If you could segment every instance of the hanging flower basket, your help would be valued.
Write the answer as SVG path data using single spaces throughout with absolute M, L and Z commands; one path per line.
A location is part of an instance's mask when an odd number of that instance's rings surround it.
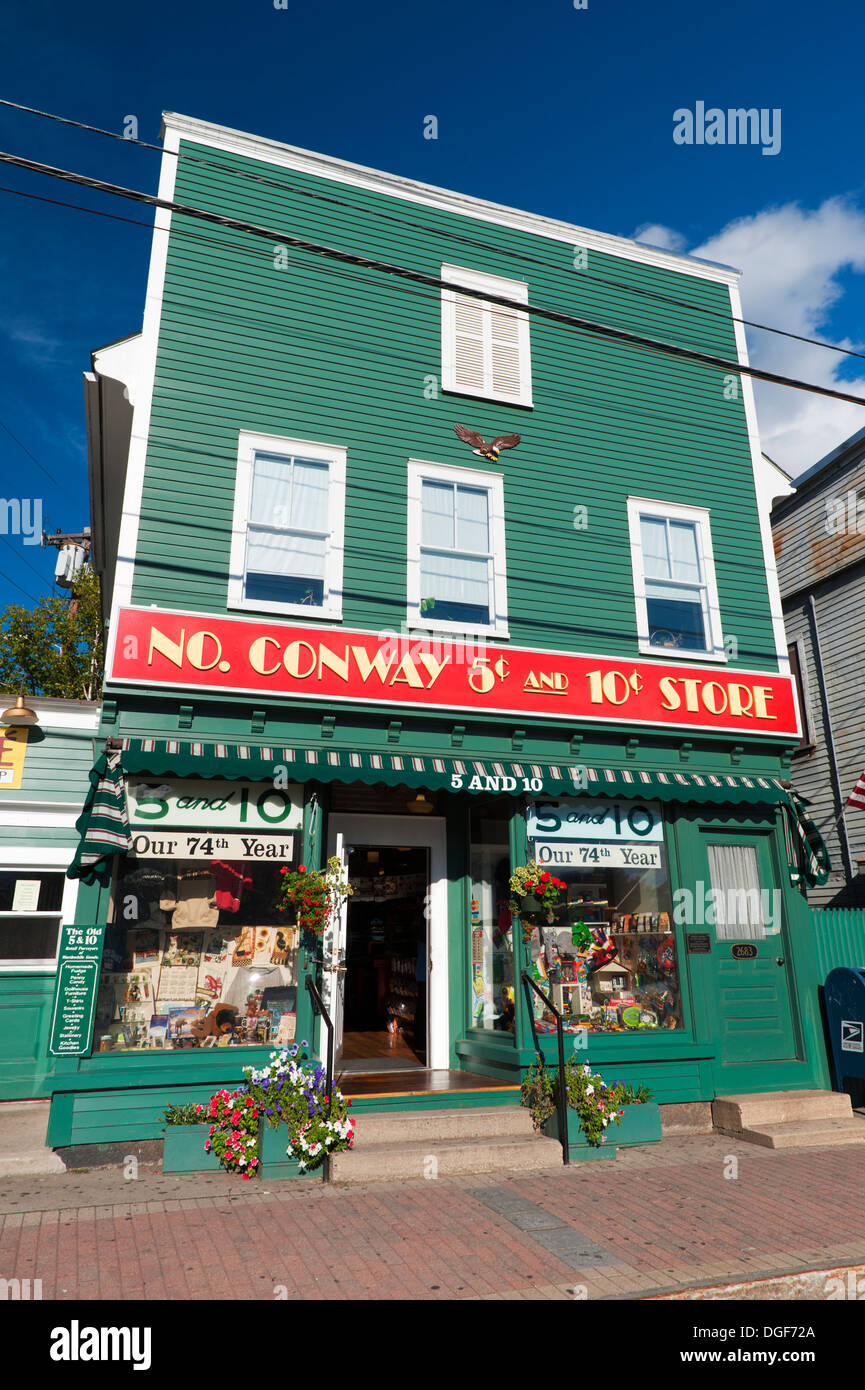
M 322 870 L 309 870 L 302 864 L 294 871 L 285 866 L 281 869 L 280 887 L 276 905 L 278 911 L 285 916 L 286 923 L 295 925 L 318 941 L 322 939 L 333 914 L 338 911 L 340 903 L 352 893 L 352 887 L 343 876 L 341 861 L 334 855 Z
M 541 923 L 554 921 L 554 908 L 567 890 L 567 885 L 544 869 L 537 861 L 529 860 L 527 864 L 516 869 L 509 880 L 511 911 L 519 916 L 523 925 L 523 941 L 530 941 L 533 930 Z

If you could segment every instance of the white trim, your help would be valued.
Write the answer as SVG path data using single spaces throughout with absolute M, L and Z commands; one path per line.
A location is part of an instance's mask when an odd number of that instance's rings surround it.
M 662 657 L 666 660 L 686 662 L 694 660 L 726 663 L 723 634 L 713 555 L 709 509 L 645 498 L 628 496 L 627 505 L 639 648 L 641 654 Z M 698 653 L 691 649 L 660 647 L 650 642 L 640 520 L 641 516 L 650 516 L 666 520 L 680 520 L 695 523 L 700 539 L 700 557 L 703 568 L 706 603 L 704 611 L 708 649 Z
M 485 635 L 508 639 L 507 582 L 503 475 L 483 469 L 448 465 L 415 459 L 408 459 L 407 476 L 407 622 L 410 628 L 452 635 L 463 633 L 471 637 Z M 468 628 L 466 624 L 438 620 L 420 614 L 421 483 L 424 478 L 486 489 L 489 497 L 490 541 L 492 557 L 490 608 L 492 622 Z
M 273 691 L 265 686 L 220 686 L 216 691 L 212 685 L 201 682 L 183 681 L 161 689 L 200 691 L 205 694 L 221 697 L 226 694 L 259 695 L 273 696 Z M 126 605 L 129 611 L 146 613 L 152 618 L 161 614 L 175 614 L 204 621 L 251 621 L 248 615 L 201 613 L 192 610 L 140 605 Z M 659 729 L 698 729 L 724 736 L 745 733 L 745 729 L 711 724 L 682 723 L 670 720 L 646 726 Z M 538 648 L 521 646 L 509 650 L 548 656 L 576 657 L 591 659 L 612 660 L 610 653 L 593 653 L 547 648 Z M 550 715 L 534 714 L 523 706 L 485 706 L 485 713 L 512 717 L 516 714 L 531 721 L 548 722 Z M 399 701 L 369 701 L 360 697 L 340 696 L 338 704 L 361 705 L 368 709 L 392 709 Z M 122 677 L 113 676 L 105 680 L 106 689 L 110 686 L 147 688 L 158 683 L 145 681 L 139 676 Z M 610 720 L 609 716 L 580 713 L 580 722 L 605 725 L 611 728 L 621 727 L 626 721 Z M 801 737 L 798 728 L 795 734 L 767 730 L 753 731 L 754 738 L 782 739 L 788 742 Z M 383 641 L 399 636 L 395 633 L 374 629 L 353 627 L 339 631 L 379 637 Z M 736 667 L 736 675 L 743 677 L 760 677 L 790 674 Z M 319 692 L 294 691 L 291 695 L 279 695 L 280 700 L 321 700 Z M 462 709 L 454 703 L 425 702 L 421 708 L 425 711 Z M 668 649 L 664 649 L 663 658 L 643 657 L 646 665 L 670 666 Z M 309 631 L 333 638 L 335 629 L 308 623 Z M 106 670 L 111 671 L 113 660 L 106 661 Z M 464 635 L 456 640 L 471 641 L 471 636 Z M 696 658 L 693 664 L 700 665 Z
M 342 617 L 345 501 L 347 454 L 345 446 L 334 445 L 242 430 L 239 435 L 227 599 L 227 607 L 245 611 L 310 617 L 340 621 Z M 330 464 L 328 487 L 328 536 L 325 565 L 325 600 L 323 606 L 251 600 L 245 594 L 247 524 L 251 492 L 253 463 L 256 452 L 298 454 Z
M 427 1068 L 446 1070 L 449 1064 L 449 994 L 446 826 L 443 817 L 431 817 L 347 814 L 331 814 L 328 818 L 328 854 L 335 853 L 337 835 L 342 834 L 345 846 L 355 843 L 373 846 L 403 845 L 428 848 L 430 853 L 429 910 L 427 947 L 432 966 L 427 972 L 428 1008 Z
M 142 326 L 138 381 L 134 393 L 135 397 L 118 545 L 118 551 L 109 627 L 109 640 L 116 625 L 118 609 L 131 602 L 137 548 L 157 356 L 168 253 L 171 213 L 164 209 L 156 208 L 150 262 Z M 175 156 L 180 144 L 179 133 L 166 131 L 158 190 L 159 199 L 173 201 L 178 161 Z
M 0 827 L 20 827 L 27 830 L 44 828 L 67 829 L 71 832 L 75 833 L 75 823 L 82 813 L 82 803 L 32 803 L 24 801 L 13 801 L 11 794 L 8 799 L 0 796 Z
M 647 265 L 673 270 L 698 278 L 724 283 L 737 280 L 741 272 L 736 269 L 644 245 L 627 238 L 603 233 L 386 172 L 174 112 L 163 112 L 162 120 L 167 147 L 169 134 L 186 138 L 204 147 L 230 152 L 267 163 L 440 210 L 521 231 Z
M 491 331 L 492 314 L 498 307 L 475 300 L 469 300 L 482 314 L 484 386 L 476 389 L 457 382 L 456 343 L 456 312 L 458 292 L 445 288 L 441 292 L 441 327 L 442 391 L 531 408 L 533 404 L 529 315 L 522 313 L 499 310 L 517 321 L 517 351 L 519 367 L 519 392 L 515 394 L 495 391 L 493 383 L 494 367 L 494 350 Z M 528 285 L 525 281 L 508 279 L 503 277 L 449 264 L 442 264 L 441 279 L 483 292 L 524 303 L 528 303 Z
M 783 610 L 771 524 L 771 512 L 775 493 L 767 479 L 761 446 L 752 378 L 742 374 L 740 380 L 748 434 L 770 610 L 779 674 L 790 675 Z M 738 358 L 741 365 L 749 366 L 749 359 L 745 329 L 742 321 L 742 307 L 738 283 L 731 282 L 729 288 Z
M 69 701 L 26 695 L 26 704 L 39 715 L 38 727 L 65 730 L 77 730 L 94 731 L 98 730 L 101 714 L 101 702 Z M 14 704 L 19 692 L 0 694 L 0 708 L 4 709 Z

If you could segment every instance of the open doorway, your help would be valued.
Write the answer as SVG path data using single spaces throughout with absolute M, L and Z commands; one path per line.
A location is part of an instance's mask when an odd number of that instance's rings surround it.
M 429 852 L 426 847 L 405 845 L 366 845 L 357 842 L 348 849 L 348 874 L 353 892 L 347 903 L 345 954 L 344 1009 L 342 1058 L 344 1063 L 380 1065 L 390 1061 L 396 1066 L 427 1066 L 429 943 L 428 938 Z

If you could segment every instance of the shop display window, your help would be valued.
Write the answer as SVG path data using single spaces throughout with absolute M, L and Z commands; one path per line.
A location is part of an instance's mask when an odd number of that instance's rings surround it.
M 112 919 L 107 929 L 97 1004 L 93 1050 L 174 1049 L 239 1045 L 281 1046 L 293 1042 L 296 1028 L 299 939 L 296 926 L 286 924 L 286 913 L 278 911 L 280 863 L 255 861 L 138 859 L 127 855 L 114 887 Z
M 608 1033 L 681 1029 L 682 1023 L 678 965 L 665 846 L 659 842 L 647 853 L 635 844 L 632 851 L 620 841 L 615 852 L 603 844 L 561 845 L 558 859 L 586 859 L 580 863 L 557 862 L 553 850 L 545 867 L 568 887 L 554 910 L 554 922 L 542 924 L 531 936 L 531 973 L 564 1016 L 566 1029 Z M 553 1016 L 535 996 L 535 1024 L 540 1032 L 555 1032 Z M 654 861 L 652 867 L 608 863 L 608 859 L 638 860 L 642 857 Z
M 473 802 L 471 814 L 470 876 L 471 880 L 470 923 L 470 1022 L 473 1027 L 510 1032 L 514 1031 L 514 974 L 513 935 L 509 905 L 509 879 L 510 875 L 509 826 L 513 803 L 507 798 L 492 798 L 484 802 Z

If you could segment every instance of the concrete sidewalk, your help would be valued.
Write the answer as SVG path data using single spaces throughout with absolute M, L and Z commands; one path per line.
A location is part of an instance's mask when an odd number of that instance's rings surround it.
M 667 1138 L 661 1145 L 621 1150 L 617 1160 L 537 1173 L 342 1187 L 311 1180 L 249 1183 L 222 1173 L 193 1178 L 163 1176 L 154 1165 L 140 1164 L 137 1179 L 109 1169 L 6 1179 L 0 1201 L 0 1278 L 39 1279 L 44 1299 L 522 1299 L 588 1299 L 680 1294 L 701 1285 L 741 1285 L 740 1293 L 705 1292 L 705 1297 L 757 1297 L 752 1281 L 812 1270 L 845 1270 L 865 1263 L 865 1199 L 861 1150 L 856 1148 L 774 1151 L 712 1135 Z M 833 1295 L 828 1279 L 818 1275 L 799 1283 L 813 1299 Z
M 61 1159 L 45 1143 L 51 1101 L 33 1100 L 0 1103 L 0 1178 L 18 1175 L 39 1175 L 65 1173 L 65 1167 Z

